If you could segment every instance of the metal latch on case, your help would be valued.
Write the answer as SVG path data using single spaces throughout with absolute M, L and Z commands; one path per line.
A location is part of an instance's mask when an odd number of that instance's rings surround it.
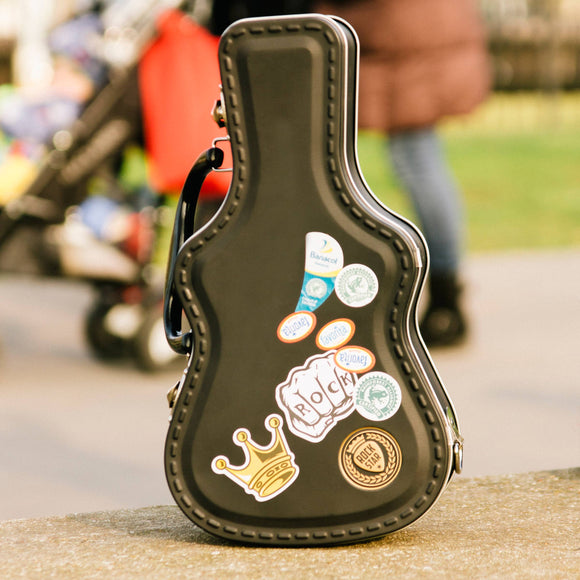
M 457 474 L 461 474 L 463 467 L 463 445 L 460 441 L 456 441 L 453 446 L 453 453 L 454 469 Z
M 187 368 L 183 374 L 179 381 L 176 382 L 174 386 L 169 389 L 166 396 L 168 401 L 169 407 L 171 409 L 173 408 L 185 381 Z M 172 417 L 172 414 L 170 414 L 169 421 Z
M 169 404 L 169 408 L 173 408 L 174 405 L 177 398 L 178 393 L 181 382 L 181 380 L 177 382 L 176 383 L 176 384 L 169 389 L 166 396 L 167 396 L 168 404 Z

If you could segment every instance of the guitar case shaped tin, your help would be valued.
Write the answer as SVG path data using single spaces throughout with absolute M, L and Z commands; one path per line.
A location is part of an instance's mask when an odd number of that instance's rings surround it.
M 214 147 L 198 160 L 184 188 L 176 218 L 166 290 L 165 318 L 167 337 L 174 348 L 190 356 L 183 376 L 173 391 L 173 406 L 165 453 L 167 479 L 176 503 L 193 522 L 216 536 L 250 544 L 296 546 L 344 544 L 392 533 L 417 520 L 433 505 L 460 464 L 462 444 L 453 408 L 417 330 L 417 302 L 427 274 L 428 254 L 422 236 L 415 227 L 383 206 L 367 188 L 356 160 L 356 115 L 358 40 L 346 22 L 317 14 L 238 21 L 223 33 L 219 48 L 225 115 L 234 161 L 232 183 L 223 205 L 210 223 L 194 232 L 195 201 L 204 175 L 220 163 L 220 151 Z M 187 317 L 189 332 L 181 331 L 181 316 Z

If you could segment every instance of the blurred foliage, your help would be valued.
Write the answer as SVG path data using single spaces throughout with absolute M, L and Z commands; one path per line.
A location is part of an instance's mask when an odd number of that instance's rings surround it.
M 467 243 L 469 251 L 477 251 L 580 246 L 580 94 L 563 95 L 559 97 L 524 94 L 501 95 L 495 94 L 474 116 L 444 125 L 440 130 L 452 169 L 463 192 L 467 224 Z M 416 222 L 414 214 L 405 195 L 398 187 L 388 162 L 385 139 L 380 135 L 362 131 L 359 136 L 359 154 L 362 171 L 372 190 L 388 207 Z

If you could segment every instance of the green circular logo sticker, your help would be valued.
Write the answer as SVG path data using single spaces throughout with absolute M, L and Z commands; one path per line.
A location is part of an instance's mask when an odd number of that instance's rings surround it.
M 335 289 L 337 296 L 342 302 L 348 306 L 357 308 L 365 306 L 374 300 L 379 288 L 378 279 L 374 272 L 367 266 L 360 264 L 350 264 L 342 269 L 336 278 Z
M 381 421 L 392 417 L 397 411 L 401 405 L 402 397 L 401 390 L 396 380 L 391 376 L 382 372 L 370 372 L 360 378 L 354 394 L 355 406 L 358 412 L 364 417 L 372 421 Z
M 321 298 L 328 294 L 328 288 L 326 283 L 322 279 L 318 278 L 311 278 L 307 283 L 305 289 L 307 294 L 315 298 Z

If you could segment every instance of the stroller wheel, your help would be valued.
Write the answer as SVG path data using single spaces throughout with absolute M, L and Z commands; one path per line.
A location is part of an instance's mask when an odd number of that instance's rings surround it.
M 166 339 L 162 311 L 158 304 L 148 310 L 145 315 L 142 323 L 136 335 L 133 346 L 135 359 L 138 367 L 143 370 L 148 371 L 158 371 L 168 367 L 173 364 L 179 359 L 179 355 L 172 350 Z
M 129 354 L 127 341 L 123 338 L 112 333 L 107 327 L 107 316 L 111 310 L 115 305 L 97 302 L 89 312 L 85 320 L 85 325 L 84 332 L 87 343 L 93 355 L 102 360 L 115 360 L 123 358 Z

